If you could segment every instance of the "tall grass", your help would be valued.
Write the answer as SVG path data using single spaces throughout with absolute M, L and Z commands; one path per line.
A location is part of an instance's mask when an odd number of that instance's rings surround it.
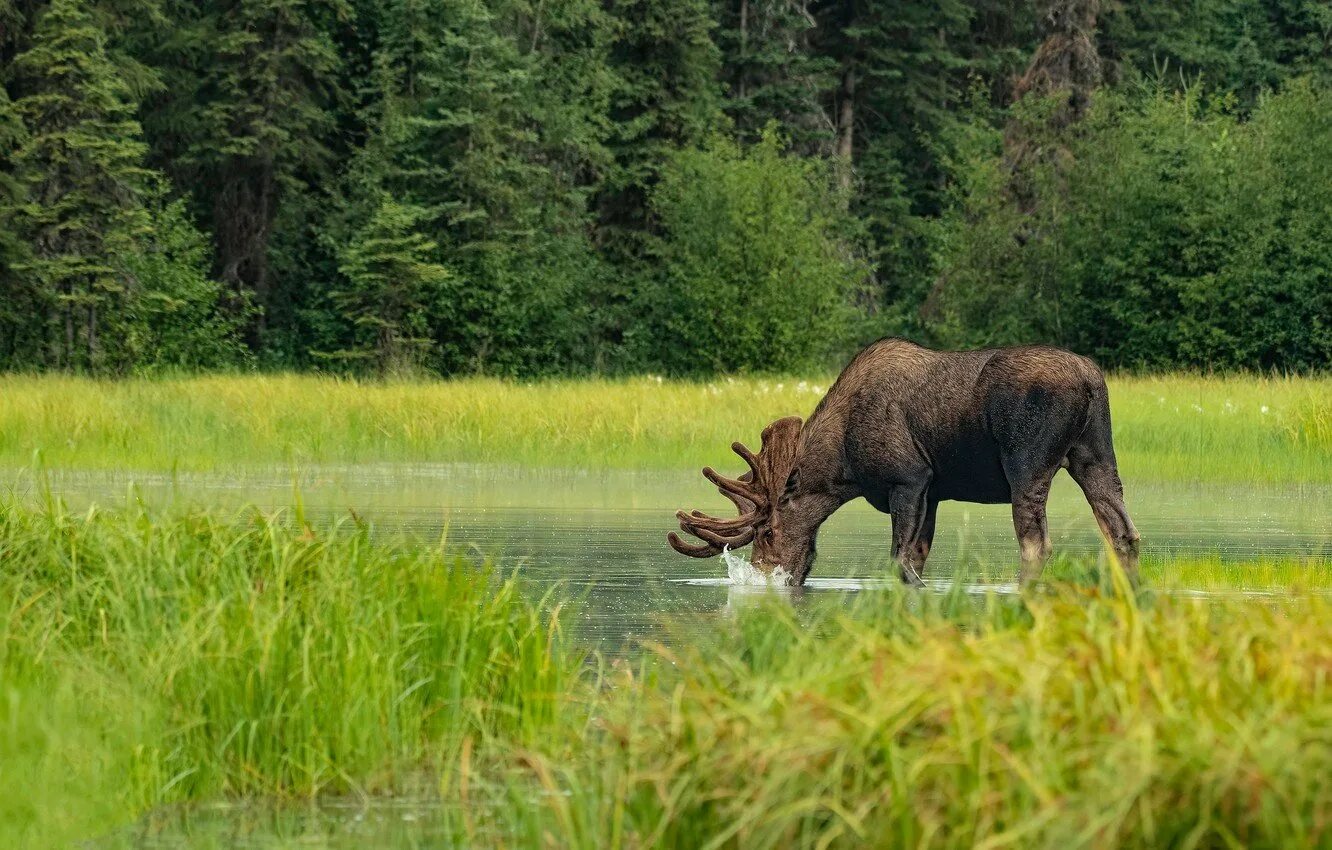
M 567 380 L 527 384 L 479 378 L 415 383 L 367 383 L 333 378 L 281 375 L 106 381 L 57 376 L 0 376 L 0 466 L 25 467 L 38 451 L 51 468 L 210 469 L 260 465 L 385 461 L 488 462 L 591 468 L 683 468 L 734 461 L 727 448 L 734 439 L 755 441 L 762 426 L 780 416 L 810 413 L 833 376 L 804 379 L 725 379 L 701 383 L 639 378 L 620 380 Z M 1332 378 L 1200 376 L 1112 378 L 1111 394 L 1117 446 L 1125 475 L 1138 479 L 1332 483 Z
M 440 552 L 372 542 L 366 529 L 349 521 L 314 529 L 294 518 L 249 512 L 229 519 L 198 512 L 168 517 L 140 508 L 73 515 L 55 501 L 38 510 L 0 502 L 0 682 L 0 722 L 5 732 L 0 829 L 39 846 L 55 837 L 124 819 L 159 803 L 240 795 L 291 799 L 331 793 L 365 795 L 446 786 L 463 750 L 482 750 L 495 741 L 530 742 L 555 716 L 580 663 L 561 636 L 558 619 L 518 595 L 515 583 Z
M 636 657 L 589 664 L 562 633 L 554 600 L 532 601 L 514 581 L 427 546 L 377 540 L 354 520 L 312 527 L 299 514 L 163 512 L 138 506 L 77 513 L 50 499 L 42 505 L 0 501 L 0 835 L 6 846 L 52 846 L 99 834 L 158 805 L 236 797 L 286 802 L 328 795 L 429 794 L 447 802 L 459 843 L 565 847 L 1110 846 L 1315 846 L 1332 843 L 1332 673 L 1332 598 L 1320 595 L 1205 600 L 1099 589 L 1097 579 L 1012 597 L 896 592 L 866 593 L 853 608 L 809 598 L 749 607 Z M 1271 565 L 1275 580 L 1327 565 Z
M 624 670 L 605 688 L 595 712 L 598 735 L 571 737 L 563 746 L 521 756 L 532 783 L 547 793 L 515 796 L 516 829 L 528 842 L 579 848 L 672 847 L 1125 847 L 1326 846 L 1332 843 L 1332 787 L 1322 780 L 1332 765 L 1332 606 L 1325 598 L 1301 598 L 1274 604 L 1163 599 L 1144 609 L 1128 598 L 1083 589 L 1010 600 L 881 595 L 857 612 L 797 616 L 786 606 L 749 613 L 719 641 L 654 649 L 657 663 Z

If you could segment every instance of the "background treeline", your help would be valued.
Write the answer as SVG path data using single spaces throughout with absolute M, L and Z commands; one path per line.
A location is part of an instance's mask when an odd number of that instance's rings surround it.
M 831 363 L 861 342 L 892 332 L 952 346 L 1035 340 L 1066 344 L 1118 367 L 1320 368 L 1332 361 L 1332 11 L 1326 0 L 1203 0 L 1136 3 L 1084 0 L 335 0 L 0 0 L 0 368 L 104 372 L 242 366 L 396 372 L 531 374 L 632 371 L 790 370 Z

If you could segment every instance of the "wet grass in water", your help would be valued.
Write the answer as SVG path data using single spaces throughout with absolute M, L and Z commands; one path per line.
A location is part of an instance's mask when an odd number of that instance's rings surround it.
M 679 469 L 736 462 L 727 447 L 736 439 L 756 442 L 763 425 L 786 414 L 809 415 L 833 377 L 687 382 L 653 378 L 565 380 L 528 384 L 479 378 L 444 381 L 374 383 L 306 376 L 273 375 L 100 381 L 60 376 L 0 376 L 0 467 L 29 467 L 36 451 L 51 469 L 208 470 L 280 464 L 387 462 L 486 462 L 581 468 Z M 1332 378 L 1213 376 L 1112 377 L 1110 384 L 1116 439 L 1124 475 L 1130 480 L 1215 481 L 1292 484 L 1332 482 Z

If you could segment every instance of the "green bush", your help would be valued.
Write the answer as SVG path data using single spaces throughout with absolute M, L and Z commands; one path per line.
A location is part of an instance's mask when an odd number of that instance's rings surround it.
M 777 135 L 770 129 L 756 145 L 746 148 L 719 137 L 702 150 L 685 150 L 672 154 L 652 195 L 652 206 L 663 232 L 654 249 L 658 265 L 641 294 L 643 311 L 633 342 L 644 360 L 676 373 L 723 371 L 790 371 L 826 362 L 829 354 L 846 347 L 851 329 L 851 300 L 867 269 L 845 236 L 856 231 L 829 163 L 784 155 Z

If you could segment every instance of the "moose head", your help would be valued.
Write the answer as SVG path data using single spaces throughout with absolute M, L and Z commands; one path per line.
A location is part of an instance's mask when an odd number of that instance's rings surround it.
M 812 530 L 794 504 L 800 487 L 797 461 L 802 423 L 801 418 L 793 416 L 777 420 L 763 430 L 760 452 L 756 455 L 740 442 L 732 443 L 732 450 L 747 463 L 749 470 L 738 478 L 726 478 L 707 466 L 701 472 L 737 507 L 740 516 L 728 519 L 710 516 L 698 511 L 676 513 L 683 531 L 701 540 L 701 544 L 689 544 L 673 531 L 668 536 L 668 542 L 677 552 L 692 557 L 703 558 L 717 556 L 725 548 L 738 548 L 753 543 L 752 564 L 766 573 L 783 566 L 799 582 L 808 571 L 814 555 Z

